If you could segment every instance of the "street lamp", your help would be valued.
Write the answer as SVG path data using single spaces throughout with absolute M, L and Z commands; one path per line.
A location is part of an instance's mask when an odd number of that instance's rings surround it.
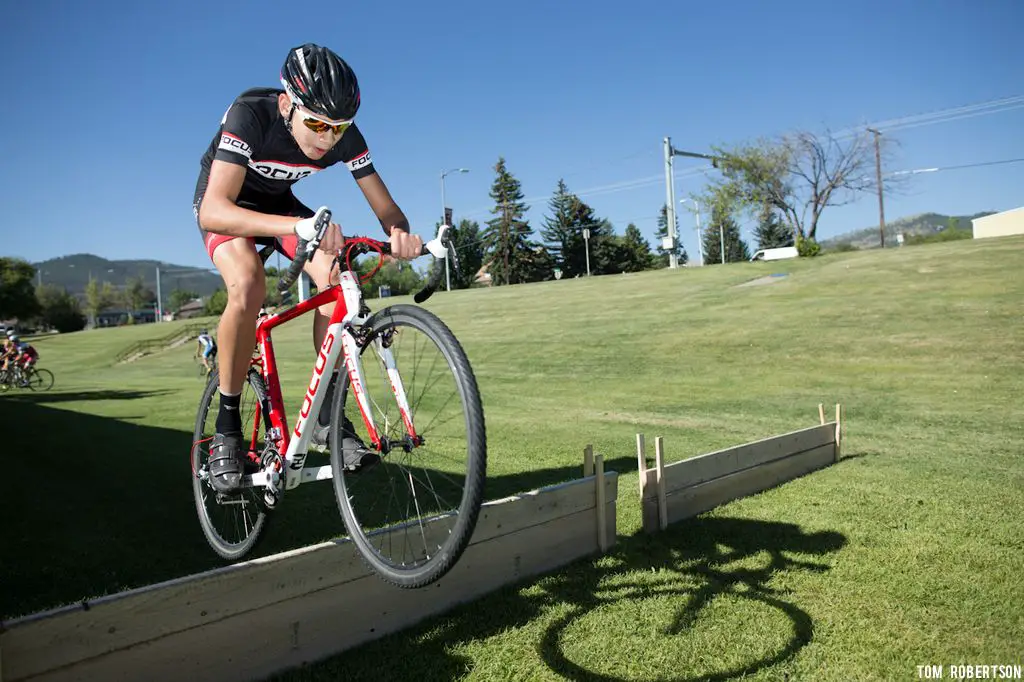
M 702 239 L 699 204 L 695 201 L 693 201 L 695 207 L 696 223 L 696 229 L 698 241 L 698 248 L 700 259 L 700 265 L 704 266 L 704 259 Z M 693 200 L 688 198 L 680 199 L 680 204 Z
M 445 185 L 445 178 L 448 174 L 455 173 L 468 173 L 470 169 L 464 168 L 456 168 L 443 171 L 441 174 L 441 188 L 442 208 L 441 225 L 446 224 L 446 214 Z M 450 275 L 449 258 L 445 258 L 446 291 L 450 291 Z

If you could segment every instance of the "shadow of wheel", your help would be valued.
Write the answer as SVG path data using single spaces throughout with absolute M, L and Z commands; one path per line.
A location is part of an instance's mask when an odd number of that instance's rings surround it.
M 745 676 L 788 660 L 812 639 L 813 625 L 810 616 L 800 608 L 773 596 L 768 589 L 737 589 L 733 586 L 713 585 L 693 588 L 693 575 L 683 574 L 656 587 L 616 587 L 606 590 L 615 594 L 601 596 L 596 594 L 591 602 L 581 604 L 547 627 L 539 647 L 541 656 L 550 669 L 570 680 L 593 682 L 621 682 L 627 678 L 610 673 L 595 672 L 595 669 L 613 670 L 614 665 L 604 665 L 590 657 L 588 663 L 594 669 L 588 669 L 570 658 L 563 648 L 564 644 L 575 640 L 570 631 L 575 625 L 586 631 L 588 624 L 579 621 L 598 611 L 613 609 L 619 604 L 632 604 L 634 608 L 652 601 L 656 603 L 669 599 L 676 604 L 679 597 L 689 597 L 685 606 L 677 607 L 671 626 L 648 629 L 651 623 L 646 623 L 638 631 L 653 632 L 652 636 L 638 638 L 634 635 L 618 639 L 625 645 L 632 641 L 637 649 L 631 655 L 619 648 L 619 653 L 631 659 L 638 658 L 649 660 L 667 659 L 673 661 L 671 667 L 678 671 L 681 661 L 675 656 L 656 656 L 651 649 L 662 648 L 666 637 L 693 637 L 695 646 L 705 661 L 719 661 L 727 653 L 703 650 L 700 642 L 707 642 L 699 635 L 700 616 L 718 597 L 731 597 L 758 602 L 781 613 L 792 625 L 792 632 L 783 644 L 753 660 L 718 671 L 706 669 L 699 671 L 701 661 L 697 660 L 692 674 L 673 675 L 673 671 L 651 671 L 657 679 L 679 682 L 701 681 L 720 682 Z M 749 645 L 737 643 L 735 649 L 753 657 Z M 656 607 L 638 609 L 649 616 Z M 629 630 L 635 631 L 636 619 L 631 617 Z M 763 624 L 766 616 L 756 619 Z

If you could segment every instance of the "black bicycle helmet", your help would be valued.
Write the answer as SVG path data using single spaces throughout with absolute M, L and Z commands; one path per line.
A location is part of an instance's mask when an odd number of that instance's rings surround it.
M 349 65 L 330 49 L 310 42 L 290 50 L 281 70 L 281 82 L 292 99 L 313 112 L 331 120 L 346 120 L 354 117 L 360 105 L 360 94 L 356 75 Z

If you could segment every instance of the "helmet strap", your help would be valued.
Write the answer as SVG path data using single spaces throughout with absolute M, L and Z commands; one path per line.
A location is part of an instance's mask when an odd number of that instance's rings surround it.
M 287 117 L 284 122 L 286 129 L 290 132 L 292 132 L 292 118 L 295 111 L 297 107 L 293 101 L 290 110 Z

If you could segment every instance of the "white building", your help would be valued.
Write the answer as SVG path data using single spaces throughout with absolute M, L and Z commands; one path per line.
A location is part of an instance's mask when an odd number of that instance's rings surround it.
M 1024 206 L 983 217 L 972 219 L 973 235 L 974 239 L 1024 234 Z

